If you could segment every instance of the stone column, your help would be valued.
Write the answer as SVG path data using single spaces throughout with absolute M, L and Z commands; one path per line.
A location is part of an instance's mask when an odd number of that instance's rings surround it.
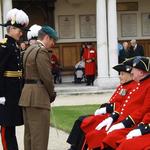
M 116 4 L 116 0 L 108 0 L 107 6 L 108 10 L 107 8 L 108 14 L 108 43 L 109 51 L 108 49 L 109 57 L 109 67 L 110 83 L 113 85 L 111 86 L 115 86 L 116 83 L 118 83 L 118 73 L 113 69 L 111 68 L 114 66 L 118 64 L 118 60 L 117 43 L 117 15 Z
M 0 26 L 0 39 L 4 38 L 3 37 L 3 28 L 4 27 Z M 1 24 L 3 21 L 2 22 L 3 18 L 2 15 L 3 15 L 2 11 L 2 7 L 0 7 L 0 17 L 1 15 L 0 20 Z M 2 1 L 0 1 L 0 6 L 2 6 Z
M 3 15 L 2 13 L 3 19 L 3 23 L 6 23 L 6 15 L 9 10 L 12 9 L 12 0 L 2 0 L 2 4 L 3 12 L 2 10 Z M 4 35 L 6 32 L 6 30 L 4 30 Z
M 105 84 L 108 80 L 109 76 L 108 75 L 108 54 L 107 37 L 107 30 L 106 13 L 106 0 L 97 0 L 96 3 L 96 15 L 97 37 L 97 69 L 98 75 L 96 81 L 95 79 L 95 84 L 100 88 L 107 88 L 107 84 Z

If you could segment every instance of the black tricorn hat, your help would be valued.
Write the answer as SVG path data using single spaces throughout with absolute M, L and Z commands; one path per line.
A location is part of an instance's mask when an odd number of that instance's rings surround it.
M 139 56 L 135 56 L 137 57 L 134 57 L 132 65 L 135 69 L 136 68 L 143 70 L 147 72 L 150 72 L 150 57 Z
M 126 60 L 120 64 L 117 65 L 112 68 L 119 72 L 123 71 L 124 72 L 130 73 L 132 69 L 132 60 L 130 59 L 128 59 Z

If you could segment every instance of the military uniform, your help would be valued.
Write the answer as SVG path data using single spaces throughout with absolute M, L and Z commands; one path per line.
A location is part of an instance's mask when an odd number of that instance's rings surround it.
M 98 147 L 102 145 L 102 142 L 110 146 L 115 149 L 117 145 L 116 146 L 116 141 L 117 141 L 123 138 L 129 131 L 133 129 L 132 125 L 133 127 L 134 123 L 135 125 L 141 121 L 143 116 L 148 109 L 150 109 L 150 103 L 148 99 L 147 98 L 150 94 L 146 91 L 149 90 L 150 90 L 149 81 L 150 83 L 150 76 L 144 80 L 139 83 L 136 87 L 135 86 L 131 92 L 132 93 L 128 93 L 118 112 L 112 113 L 112 116 L 114 116 L 114 118 L 118 118 L 117 121 L 117 122 L 121 122 L 121 121 L 125 122 L 126 129 L 122 129 L 113 131 L 107 135 L 105 128 L 100 130 L 95 130 L 90 132 L 86 135 L 86 139 L 89 146 L 89 148 L 94 148 Z M 141 92 L 142 90 L 142 94 Z
M 91 130 L 95 129 L 95 128 L 99 123 L 100 122 L 107 118 L 111 113 L 119 109 L 127 93 L 129 93 L 135 85 L 136 83 L 132 80 L 120 85 L 119 85 L 114 93 L 110 99 L 108 103 L 105 103 L 100 106 L 100 108 L 106 108 L 106 114 L 100 115 L 92 115 L 82 116 L 78 118 L 75 122 L 70 134 L 67 140 L 68 143 L 72 145 L 71 149 L 76 150 L 81 149 L 82 146 L 84 141 L 84 135 L 91 131 Z M 121 71 L 128 72 L 129 74 L 132 68 L 131 67 L 127 68 L 128 67 L 124 64 L 123 63 L 120 67 L 120 64 L 118 68 L 118 66 L 112 67 L 116 70 L 120 72 Z
M 53 81 L 52 80 L 51 69 L 48 50 L 45 48 L 43 44 L 39 42 L 38 44 L 32 45 L 25 51 L 23 62 L 25 74 L 25 83 L 21 96 L 19 103 L 19 105 L 23 107 L 24 120 L 25 128 L 25 150 L 47 150 L 49 132 L 50 118 L 50 102 L 52 102 L 53 98 L 55 98 L 56 94 L 54 91 Z
M 6 149 L 13 150 L 18 150 L 18 148 L 15 130 L 15 126 L 22 125 L 23 123 L 23 119 L 21 107 L 18 106 L 18 104 L 22 88 L 22 66 L 20 54 L 20 50 L 17 44 L 17 42 L 23 34 L 23 31 L 27 26 L 29 22 L 29 19 L 25 12 L 21 10 L 15 8 L 10 10 L 9 10 L 6 16 L 6 23 L 4 24 L 0 24 L 1 25 L 5 27 L 7 27 L 7 33 L 5 37 L 0 43 L 0 122 L 2 133 L 1 131 L 3 149 L 8 150 Z
M 96 72 L 96 52 L 95 48 L 84 48 L 83 59 L 84 57 L 85 63 L 85 73 L 87 80 L 87 85 L 91 85 L 91 84 L 93 85 L 94 80 Z
M 98 124 L 109 116 L 110 116 L 110 114 L 114 112 L 119 110 L 126 97 L 126 93 L 127 94 L 132 91 L 132 90 L 136 84 L 134 81 L 130 81 L 128 82 L 123 84 L 119 86 L 111 98 L 110 97 L 109 103 L 103 104 L 102 103 L 101 108 L 104 107 L 106 107 L 106 110 L 107 114 L 103 115 L 98 115 L 84 119 L 81 125 L 81 127 L 85 134 L 86 134 L 94 129 L 95 129 Z
M 6 35 L 5 39 L 2 40 L 0 44 L 0 97 L 5 97 L 6 101 L 5 100 L 5 104 L 0 104 L 0 124 L 3 130 L 7 131 L 8 130 L 14 135 L 12 140 L 11 142 L 15 141 L 13 142 L 15 142 L 14 146 L 12 143 L 8 145 L 11 145 L 12 149 L 17 149 L 15 133 L 15 126 L 24 124 L 23 123 L 23 120 L 21 107 L 18 106 L 18 104 L 21 92 L 22 85 L 22 81 L 21 77 L 22 77 L 20 54 L 20 50 L 17 45 L 16 41 L 11 37 L 7 35 Z M 10 141 L 10 139 L 7 138 L 5 139 Z
M 6 99 L 5 105 L 0 104 L 0 124 L 5 126 L 9 126 L 22 125 L 23 123 L 22 117 L 22 113 L 20 108 L 18 105 L 19 100 L 21 92 L 22 80 L 21 81 L 22 73 L 21 69 L 22 71 L 20 56 L 20 50 L 17 45 L 15 40 L 9 36 L 7 34 L 4 43 L 0 43 L 0 78 L 1 82 L 0 87 L 1 88 L 0 97 L 5 97 Z
M 132 149 L 137 150 L 146 150 L 150 149 L 150 144 L 149 140 L 150 136 L 150 112 L 148 113 L 144 116 L 144 117 L 142 121 L 137 127 L 136 129 L 140 129 L 141 135 L 138 136 L 130 139 L 127 139 L 125 138 L 119 141 L 118 144 L 120 144 L 118 148 L 116 149 L 119 150 L 134 150 Z
M 115 122 L 117 119 L 117 123 L 121 123 L 123 124 L 125 128 L 121 129 L 117 129 L 111 132 L 107 135 L 105 129 L 97 130 L 95 130 L 91 132 L 86 135 L 86 139 L 89 146 L 89 148 L 94 148 L 99 147 L 103 148 L 104 145 L 107 145 L 115 149 L 117 146 L 116 142 L 121 139 L 124 138 L 129 131 L 133 130 L 134 126 L 136 126 L 138 123 L 142 121 L 143 116 L 149 111 L 150 107 L 150 103 L 149 99 L 150 95 L 150 86 L 149 84 L 150 80 L 150 76 L 148 73 L 148 75 L 138 82 L 136 87 L 134 87 L 132 91 L 126 95 L 126 99 L 125 100 L 122 104 L 120 108 L 117 112 L 112 113 L 112 117 Z M 140 69 L 148 72 L 149 70 L 149 58 L 143 58 L 145 57 L 140 58 L 138 57 L 134 59 L 133 60 L 133 67 L 138 68 Z M 97 139 L 96 141 L 93 139 Z
M 106 107 L 106 111 L 107 113 L 103 115 L 88 115 L 79 117 L 75 122 L 70 134 L 67 140 L 68 143 L 72 145 L 76 146 L 76 149 L 80 149 L 82 147 L 84 139 L 84 135 L 91 131 L 91 130 L 95 129 L 95 128 L 98 124 L 109 116 L 113 111 L 117 110 L 121 104 L 125 96 L 122 92 L 123 91 L 129 92 L 131 90 L 135 83 L 132 81 L 129 82 L 122 85 L 118 86 L 116 90 L 112 96 L 109 101 L 109 103 L 105 103 L 100 106 L 100 108 Z

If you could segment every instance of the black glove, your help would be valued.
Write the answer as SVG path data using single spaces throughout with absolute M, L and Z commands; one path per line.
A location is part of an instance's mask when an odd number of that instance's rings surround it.
M 56 93 L 55 91 L 50 98 L 50 103 L 54 102 L 57 94 Z

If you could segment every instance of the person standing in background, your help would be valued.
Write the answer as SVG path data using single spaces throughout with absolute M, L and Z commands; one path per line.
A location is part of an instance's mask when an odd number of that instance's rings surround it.
M 97 49 L 93 48 L 91 43 L 87 43 L 87 47 L 85 48 L 84 49 L 83 58 L 85 62 L 85 74 L 87 82 L 86 86 L 87 84 L 87 86 L 92 85 L 94 85 L 94 81 L 96 72 L 96 50 Z
M 129 52 L 130 54 L 130 59 L 131 57 L 140 56 L 144 56 L 144 50 L 143 46 L 138 44 L 135 39 L 133 39 L 130 41 L 131 45 Z
M 54 82 L 56 85 L 57 82 L 60 83 L 62 82 L 61 75 L 61 71 L 58 57 L 56 56 L 52 50 L 49 51 L 51 55 L 50 58 L 50 60 L 52 68 L 52 74 L 54 78 Z
M 29 22 L 29 19 L 27 15 L 24 11 L 15 8 L 8 11 L 6 18 L 6 23 L 2 25 L 7 28 L 6 29 L 7 33 L 4 38 L 0 43 L 0 123 L 1 127 L 2 145 L 4 150 L 18 150 L 18 146 L 16 136 L 16 126 L 23 125 L 23 119 L 21 107 L 18 106 L 18 104 L 22 88 L 22 69 L 19 46 L 17 44 L 23 34 L 23 31 L 27 26 Z
M 21 52 L 25 51 L 27 47 L 26 41 L 22 41 L 20 44 Z
M 87 44 L 86 43 L 82 43 L 80 50 L 80 59 L 81 61 L 83 56 L 84 50 L 85 49 Z
M 24 74 L 25 80 L 25 84 L 20 97 L 19 105 L 22 106 L 23 110 L 23 115 L 25 127 L 24 140 L 24 150 L 47 150 L 49 134 L 50 118 L 50 103 L 51 103 L 55 100 L 56 94 L 53 83 L 51 71 L 51 64 L 49 58 L 50 58 L 49 53 L 50 49 L 55 45 L 55 41 L 57 40 L 57 33 L 55 30 L 48 26 L 42 26 L 38 33 L 38 39 L 36 44 L 32 44 L 25 52 L 23 58 Z
M 117 47 L 117 51 L 118 49 L 117 53 L 119 54 L 120 50 L 124 49 L 123 48 L 123 45 L 122 44 L 118 42 Z
M 129 47 L 128 42 L 123 42 L 123 50 L 122 48 L 119 52 L 119 63 L 123 63 L 121 62 L 125 61 L 125 59 L 130 58 L 129 49 Z

